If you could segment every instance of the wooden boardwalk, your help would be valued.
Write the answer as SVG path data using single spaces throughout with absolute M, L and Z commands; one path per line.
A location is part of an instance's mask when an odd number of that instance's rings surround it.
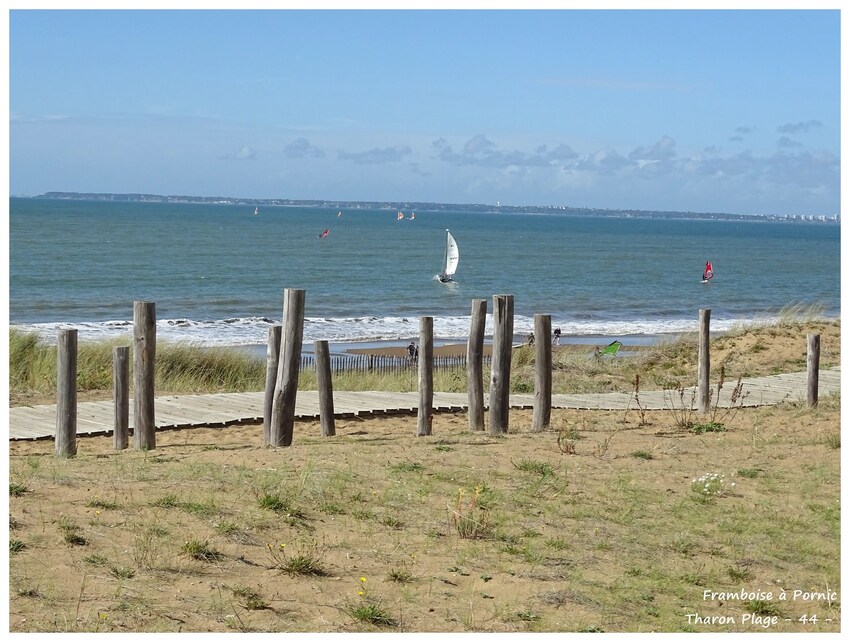
M 158 397 L 155 402 L 156 425 L 158 430 L 254 423 L 262 423 L 264 392 L 238 393 Z M 418 392 L 341 392 L 333 392 L 335 416 L 340 418 L 395 413 L 416 413 L 418 406 Z M 742 380 L 745 397 L 742 405 L 750 407 L 777 404 L 787 401 L 806 401 L 806 372 Z M 56 405 L 9 408 L 9 440 L 54 438 L 56 425 Z M 633 393 L 603 393 L 599 394 L 553 394 L 552 408 L 615 410 L 637 409 L 637 402 Z M 78 403 L 77 432 L 79 436 L 110 434 L 113 429 L 114 406 L 111 401 Z M 649 410 L 680 409 L 682 404 L 677 395 L 662 391 L 647 391 L 639 393 L 640 406 Z M 467 407 L 467 393 L 436 392 L 433 399 L 433 407 L 436 412 L 464 411 Z M 296 405 L 296 419 L 319 418 L 318 391 L 298 391 Z M 840 390 L 840 368 L 821 369 L 819 376 L 819 396 L 824 397 Z M 533 408 L 533 394 L 511 394 L 511 408 Z M 728 406 L 730 394 L 735 385 L 735 381 L 727 383 L 720 396 L 720 406 Z M 696 403 L 692 388 L 686 391 L 683 399 L 686 405 Z M 133 427 L 132 400 L 129 426 Z

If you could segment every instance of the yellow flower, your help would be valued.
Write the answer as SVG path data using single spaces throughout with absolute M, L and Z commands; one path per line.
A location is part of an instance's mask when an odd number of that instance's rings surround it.
M 365 583 L 366 581 L 366 577 L 360 577 L 360 581 Z
M 358 595 L 361 596 L 365 595 L 365 592 L 361 590 L 362 591 L 358 591 Z

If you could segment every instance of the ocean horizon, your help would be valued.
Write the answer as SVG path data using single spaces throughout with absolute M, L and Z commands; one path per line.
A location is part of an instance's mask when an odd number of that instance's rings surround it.
M 270 326 L 281 323 L 284 288 L 305 289 L 304 345 L 320 339 L 335 343 L 403 341 L 418 337 L 420 316 L 433 316 L 435 337 L 446 342 L 466 340 L 472 299 L 487 299 L 487 335 L 492 334 L 492 296 L 504 293 L 514 295 L 516 336 L 532 332 L 534 314 L 549 314 L 566 338 L 610 337 L 640 343 L 648 338 L 695 331 L 699 309 L 712 309 L 711 330 L 721 332 L 743 324 L 772 321 L 792 307 L 818 310 L 827 318 L 840 315 L 840 225 L 766 221 L 692 220 L 462 212 L 404 212 L 356 209 L 272 207 L 206 204 L 113 202 L 11 198 L 9 223 L 10 259 L 9 324 L 54 342 L 58 328 L 78 328 L 80 341 L 98 341 L 131 335 L 134 300 L 155 301 L 158 340 L 201 346 L 248 346 L 265 344 Z M 455 283 L 439 283 L 447 228 L 459 245 L 460 259 Z M 699 283 L 705 260 L 712 260 L 716 277 L 707 284 Z

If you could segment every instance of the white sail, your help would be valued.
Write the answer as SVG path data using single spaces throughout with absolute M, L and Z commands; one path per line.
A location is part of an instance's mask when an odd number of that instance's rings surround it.
M 453 276 L 457 268 L 459 260 L 459 252 L 457 244 L 455 240 L 448 230 L 446 230 L 447 234 L 445 260 L 443 274 L 450 277 Z

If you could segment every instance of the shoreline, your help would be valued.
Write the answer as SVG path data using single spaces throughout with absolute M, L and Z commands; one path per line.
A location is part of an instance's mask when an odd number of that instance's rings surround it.
M 350 355 L 352 350 L 390 347 L 406 347 L 410 341 L 418 342 L 418 326 L 411 317 L 305 318 L 303 352 L 311 352 L 315 340 L 327 340 L 332 353 Z M 236 348 L 254 354 L 265 350 L 269 329 L 278 323 L 274 318 L 247 316 L 199 321 L 185 318 L 157 319 L 157 341 L 194 348 Z M 562 328 L 561 345 L 574 344 L 595 346 L 606 345 L 615 339 L 622 342 L 624 347 L 648 345 L 689 335 L 698 331 L 697 319 L 657 319 L 628 317 L 624 319 L 596 319 L 593 323 L 552 319 L 552 328 Z M 132 320 L 123 320 L 45 322 L 9 322 L 9 330 L 35 335 L 49 345 L 55 345 L 58 331 L 62 329 L 78 329 L 80 343 L 117 342 L 132 342 Z M 790 319 L 803 321 L 817 318 L 826 321 L 840 319 L 840 315 L 826 314 L 820 309 L 800 308 L 792 304 L 773 314 L 767 311 L 736 318 L 713 315 L 711 322 L 711 334 L 721 334 L 738 328 L 775 324 Z M 452 343 L 465 345 L 469 331 L 469 316 L 435 317 L 434 334 L 434 348 Z M 528 334 L 533 331 L 533 319 L 515 315 L 513 345 L 521 345 L 527 342 Z M 484 342 L 492 341 L 493 327 L 487 327 Z

